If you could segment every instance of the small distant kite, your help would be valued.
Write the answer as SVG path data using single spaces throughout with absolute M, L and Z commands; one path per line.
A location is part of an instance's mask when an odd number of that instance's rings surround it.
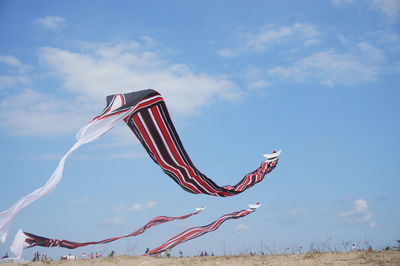
M 231 213 L 225 214 L 215 221 L 205 226 L 195 227 L 188 229 L 181 233 L 169 239 L 165 243 L 158 247 L 143 255 L 155 256 L 159 255 L 168 250 L 180 244 L 185 242 L 196 238 L 208 233 L 216 230 L 226 221 L 232 219 L 238 219 L 248 215 L 249 214 L 254 212 L 260 205 L 260 202 L 255 204 L 249 204 L 249 209 L 238 211 Z
M 196 211 L 192 213 L 177 217 L 159 216 L 152 219 L 142 227 L 129 234 L 122 236 L 110 238 L 98 241 L 84 242 L 75 242 L 66 240 L 56 239 L 52 239 L 36 235 L 19 230 L 16 235 L 14 242 L 11 247 L 12 252 L 16 255 L 17 258 L 20 258 L 22 254 L 24 248 L 31 248 L 36 246 L 47 247 L 60 247 L 69 249 L 73 249 L 90 245 L 104 244 L 112 242 L 120 239 L 125 238 L 131 237 L 139 235 L 143 233 L 148 229 L 154 226 L 160 225 L 171 221 L 178 220 L 182 220 L 188 218 L 199 213 L 206 208 L 204 207 L 200 208 L 196 208 Z
M 233 196 L 242 192 L 263 180 L 264 176 L 272 171 L 277 165 L 280 151 L 264 155 L 266 159 L 257 169 L 244 176 L 236 185 L 226 186 L 220 186 L 197 169 L 186 152 L 173 124 L 164 100 L 158 92 L 154 90 L 149 89 L 125 94 L 116 94 L 107 97 L 107 106 L 101 114 L 93 119 L 77 133 L 77 141 L 61 159 L 57 167 L 46 184 L 18 201 L 7 210 L 0 213 L 0 241 L 4 242 L 12 221 L 18 212 L 33 202 L 53 191 L 61 180 L 65 162 L 68 157 L 82 145 L 92 142 L 110 130 L 121 120 L 125 121 L 141 143 L 154 162 L 184 190 L 196 194 L 205 194 L 222 197 Z

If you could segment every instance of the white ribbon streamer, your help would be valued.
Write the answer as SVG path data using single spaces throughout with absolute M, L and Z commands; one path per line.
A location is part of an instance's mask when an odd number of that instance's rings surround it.
M 99 119 L 92 120 L 90 123 L 80 129 L 76 135 L 77 141 L 65 155 L 60 160 L 57 167 L 45 185 L 37 189 L 36 190 L 20 199 L 7 210 L 0 213 L 0 241 L 5 243 L 9 228 L 14 218 L 21 210 L 35 201 L 43 197 L 52 192 L 59 183 L 62 177 L 65 162 L 68 157 L 81 146 L 96 140 L 115 126 L 117 122 L 124 118 L 129 110 L 124 111 L 124 112 Z M 120 107 L 121 105 L 121 101 L 115 101 L 112 106 L 110 112 Z

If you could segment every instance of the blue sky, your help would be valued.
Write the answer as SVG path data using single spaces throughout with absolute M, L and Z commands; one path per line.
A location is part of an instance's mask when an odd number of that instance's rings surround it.
M 0 155 L 1 179 L 0 210 L 6 210 L 17 200 L 45 183 L 55 168 L 59 159 L 73 144 L 76 131 L 101 111 L 109 94 L 151 88 L 159 90 L 165 98 L 186 149 L 199 169 L 221 185 L 234 184 L 245 174 L 258 167 L 264 153 L 277 149 L 283 150 L 279 165 L 263 182 L 233 198 L 218 198 L 184 192 L 150 160 L 127 126 L 121 124 L 99 140 L 82 147 L 67 161 L 62 181 L 53 193 L 25 208 L 15 219 L 6 242 L 0 245 L 0 253 L 6 253 L 18 228 L 40 235 L 76 241 L 89 241 L 127 234 L 157 215 L 177 216 L 191 212 L 196 207 L 207 205 L 207 210 L 197 216 L 152 228 L 141 236 L 104 245 L 77 249 L 73 253 L 116 250 L 120 254 L 140 254 L 148 247 L 152 249 L 188 227 L 205 225 L 228 212 L 246 208 L 248 203 L 259 201 L 263 204 L 256 212 L 241 220 L 229 221 L 218 231 L 181 245 L 184 254 L 197 254 L 204 250 L 232 254 L 248 251 L 283 252 L 286 247 L 301 246 L 307 252 L 313 243 L 343 250 L 349 241 L 365 248 L 368 243 L 376 249 L 395 244 L 400 237 L 400 199 L 398 195 L 400 167 L 399 144 L 400 2 L 396 0 L 256 1 L 104 1 L 4 1 L 0 1 Z M 38 248 L 24 252 L 27 260 L 37 251 L 56 257 L 71 252 L 58 248 L 50 249 Z

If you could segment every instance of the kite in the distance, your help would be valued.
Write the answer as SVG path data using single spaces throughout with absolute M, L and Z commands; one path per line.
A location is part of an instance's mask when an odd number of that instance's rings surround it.
M 93 119 L 77 133 L 77 141 L 72 147 L 61 159 L 53 174 L 44 186 L 17 201 L 10 209 L 0 213 L 0 240 L 4 243 L 11 222 L 19 211 L 33 202 L 49 193 L 57 186 L 61 179 L 66 158 L 81 146 L 97 139 L 115 126 L 118 121 L 124 120 L 140 141 L 154 162 L 184 190 L 196 194 L 205 194 L 222 197 L 233 196 L 242 192 L 263 180 L 264 176 L 273 170 L 277 165 L 280 151 L 263 155 L 267 158 L 257 169 L 244 176 L 236 185 L 220 186 L 197 169 L 186 152 L 173 124 L 164 101 L 160 94 L 154 90 L 149 89 L 125 94 L 116 94 L 107 97 L 107 106 L 101 114 Z
M 245 209 L 243 210 L 230 213 L 224 215 L 215 221 L 205 226 L 195 227 L 188 229 L 169 239 L 165 243 L 143 255 L 157 256 L 170 249 L 180 244 L 216 230 L 226 221 L 232 219 L 238 219 L 248 215 L 249 214 L 254 212 L 260 205 L 260 202 L 255 204 L 249 204 L 249 209 Z
M 11 247 L 11 251 L 15 254 L 17 258 L 20 258 L 22 254 L 24 248 L 31 248 L 36 246 L 47 247 L 60 247 L 64 248 L 73 249 L 90 245 L 103 244 L 109 243 L 120 239 L 125 238 L 131 237 L 139 235 L 143 233 L 148 229 L 154 226 L 160 225 L 171 221 L 178 220 L 182 220 L 188 218 L 199 213 L 206 208 L 204 207 L 200 208 L 196 208 L 196 211 L 192 213 L 177 217 L 159 216 L 152 219 L 142 227 L 129 234 L 122 236 L 110 238 L 98 241 L 84 242 L 75 242 L 66 240 L 56 239 L 52 239 L 36 235 L 19 230 L 17 233 L 13 243 Z

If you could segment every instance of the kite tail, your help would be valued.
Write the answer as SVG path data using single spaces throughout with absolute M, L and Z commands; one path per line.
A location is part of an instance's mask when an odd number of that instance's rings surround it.
M 232 219 L 238 219 L 246 216 L 254 212 L 260 205 L 260 202 L 255 204 L 250 204 L 249 207 L 251 208 L 226 214 L 222 216 L 215 221 L 205 226 L 195 227 L 188 229 L 181 233 L 169 239 L 165 243 L 143 255 L 144 256 L 148 255 L 151 256 L 156 256 L 176 246 L 185 242 L 196 238 L 208 233 L 216 230 L 226 221 Z
M 172 221 L 185 219 L 200 213 L 205 207 L 201 208 L 196 208 L 196 211 L 185 215 L 176 217 L 160 216 L 156 217 L 152 219 L 147 223 L 143 226 L 135 231 L 129 234 L 122 236 L 110 238 L 99 241 L 85 242 L 75 242 L 66 240 L 56 239 L 52 239 L 40 236 L 20 230 L 18 231 L 11 249 L 16 256 L 19 257 L 22 255 L 23 248 L 31 248 L 36 246 L 47 247 L 60 247 L 69 249 L 73 249 L 90 245 L 100 244 L 104 244 L 115 241 L 119 239 L 135 236 L 139 235 L 143 233 L 148 229 L 154 226 L 160 225 Z
M 277 165 L 279 158 L 280 151 L 274 152 L 255 170 L 246 175 L 235 185 L 221 187 L 197 169 L 191 160 L 185 149 L 175 128 L 163 98 L 160 95 L 150 102 L 147 101 L 144 108 L 136 109 L 132 112 L 124 120 L 139 140 L 153 161 L 160 166 L 165 173 L 169 176 L 184 190 L 196 194 L 206 194 L 214 196 L 224 197 L 237 195 L 263 180 L 264 176 L 272 171 Z

